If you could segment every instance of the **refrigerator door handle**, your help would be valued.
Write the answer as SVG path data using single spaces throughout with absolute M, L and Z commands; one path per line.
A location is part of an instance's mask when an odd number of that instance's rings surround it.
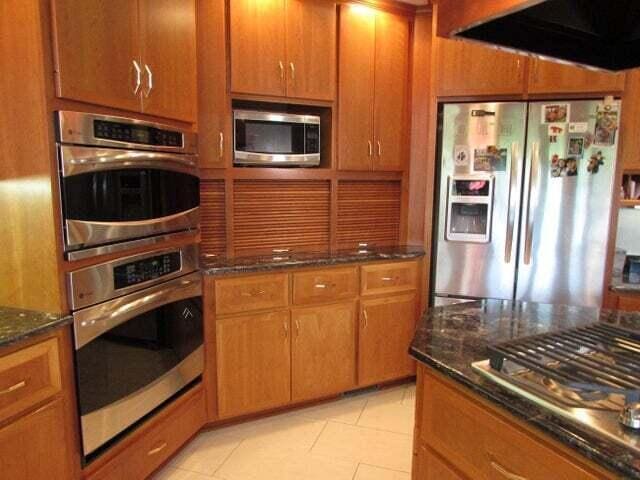
M 514 211 L 516 200 L 513 192 L 517 181 L 518 175 L 517 173 L 519 162 L 517 161 L 519 144 L 516 142 L 511 143 L 511 160 L 509 168 L 509 184 L 507 202 L 508 211 L 507 212 L 507 224 L 504 260 L 507 264 L 511 262 L 513 243 L 514 229 L 515 215 Z
M 532 195 L 534 180 L 535 177 L 536 188 L 536 192 L 538 188 L 539 176 L 540 176 L 539 171 L 540 167 L 539 163 L 540 151 L 540 146 L 539 142 L 534 142 L 532 145 L 532 161 L 529 173 L 527 199 L 527 207 L 525 219 L 525 225 L 526 229 L 525 233 L 524 260 L 524 265 L 530 265 L 532 261 L 532 250 L 534 223 L 532 212 L 532 200 L 536 196 Z

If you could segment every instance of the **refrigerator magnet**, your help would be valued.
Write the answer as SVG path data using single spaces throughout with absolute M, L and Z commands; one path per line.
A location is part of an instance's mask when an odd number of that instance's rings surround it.
M 565 103 L 559 103 L 555 104 L 550 104 L 542 105 L 542 124 L 561 123 L 567 123 L 569 118 L 570 112 L 570 105 Z
M 584 145 L 585 141 L 584 137 L 573 137 L 569 138 L 568 145 L 568 155 L 575 157 L 582 157 L 584 153 Z
M 574 177 L 578 175 L 578 170 L 579 158 L 575 157 L 562 158 L 561 159 L 559 155 L 555 154 L 551 157 L 551 163 L 550 174 L 552 178 L 570 177 Z
M 588 122 L 573 122 L 569 124 L 568 131 L 569 133 L 574 134 L 587 133 L 588 131 Z
M 592 174 L 598 174 L 600 167 L 604 165 L 604 157 L 601 150 L 596 152 L 596 153 L 592 154 L 589 160 L 587 167 L 587 171 Z
M 596 113 L 596 119 L 594 135 L 594 144 L 602 146 L 611 146 L 615 144 L 615 142 L 618 126 L 618 108 L 617 104 L 608 104 L 606 105 L 598 105 Z
M 500 148 L 496 146 L 488 146 L 483 149 L 474 149 L 474 171 L 479 172 L 505 172 L 507 164 L 507 148 Z
M 555 124 L 549 124 L 548 126 L 548 130 L 549 142 L 552 143 L 557 143 L 558 139 L 559 136 L 564 134 L 565 129 L 563 125 Z
M 454 147 L 454 163 L 456 167 L 468 167 L 470 164 L 470 154 L 469 147 L 464 145 L 458 145 Z

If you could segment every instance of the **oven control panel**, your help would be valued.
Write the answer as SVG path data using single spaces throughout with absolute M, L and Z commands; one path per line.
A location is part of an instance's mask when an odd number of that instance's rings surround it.
M 158 146 L 179 147 L 183 147 L 183 137 L 180 132 L 165 130 L 144 125 L 117 122 L 102 120 L 94 120 L 94 137 L 100 139 L 117 141 L 136 144 Z
M 159 278 L 181 270 L 182 265 L 180 252 L 177 251 L 147 258 L 116 266 L 113 270 L 114 288 L 117 290 Z

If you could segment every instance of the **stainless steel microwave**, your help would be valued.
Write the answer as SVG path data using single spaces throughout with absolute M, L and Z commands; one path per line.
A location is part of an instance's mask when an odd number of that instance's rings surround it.
M 301 166 L 308 167 L 320 165 L 320 116 L 244 110 L 234 110 L 234 164 L 250 166 Z

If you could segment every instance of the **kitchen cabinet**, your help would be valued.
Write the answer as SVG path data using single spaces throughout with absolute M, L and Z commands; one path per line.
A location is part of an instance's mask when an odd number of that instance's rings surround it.
M 629 295 L 622 295 L 618 296 L 617 301 L 617 309 L 620 310 L 625 311 L 640 312 L 640 294 L 635 295 L 631 294 Z
M 359 345 L 359 369 L 358 380 L 360 385 L 369 385 L 412 375 L 415 370 L 414 363 L 408 353 L 409 346 L 414 335 L 417 310 L 416 293 L 410 293 L 366 300 L 361 301 Z
M 347 299 L 355 298 L 358 294 L 359 290 L 358 279 L 358 267 L 348 267 L 346 268 L 335 268 L 323 270 L 315 270 L 293 274 L 293 303 L 296 305 L 304 305 L 340 301 Z
M 336 394 L 353 389 L 356 385 L 356 308 L 353 302 L 334 305 L 299 308 L 292 310 L 293 341 L 292 346 L 292 401 L 299 401 Z
M 405 17 L 385 12 L 345 5 L 341 7 L 340 24 L 339 93 L 338 126 L 338 149 L 339 168 L 343 170 L 402 170 L 405 156 L 405 136 L 409 56 L 409 20 Z
M 502 51 L 468 41 L 446 39 L 434 36 L 436 61 L 434 74 L 436 75 L 435 88 L 438 96 L 504 95 L 522 95 L 525 91 L 525 75 L 526 57 Z
M 282 311 L 219 319 L 216 323 L 216 330 L 218 399 L 219 418 L 231 417 L 285 405 L 291 401 L 291 358 L 290 311 Z
M 633 69 L 626 73 L 625 89 L 622 98 L 621 128 L 620 135 L 620 151 L 623 162 L 623 168 L 628 171 L 640 171 L 640 142 L 636 133 L 640 130 L 640 102 L 637 101 L 640 96 L 640 69 Z
M 65 423 L 64 403 L 62 399 L 58 399 L 0 429 L 0 469 L 3 478 L 14 480 L 29 480 L 38 479 L 65 480 L 73 478 L 73 469 L 70 463 L 71 459 L 67 451 L 67 443 L 65 439 L 69 427 Z
M 421 445 L 418 449 L 417 458 L 414 463 L 416 473 L 413 480 L 467 480 L 467 478 L 456 472 L 452 466 L 450 466 L 425 446 Z
M 321 100 L 333 100 L 335 87 L 336 11 L 335 2 L 328 0 L 230 0 L 231 79 L 231 90 L 237 93 Z
M 74 0 L 53 0 L 56 89 L 58 97 L 191 122 L 195 121 L 196 105 L 196 22 L 195 0 L 116 0 L 108 2 L 89 0 L 83 2 L 81 9 Z
M 625 83 L 625 73 L 612 73 L 587 69 L 582 67 L 568 65 L 532 58 L 530 62 L 528 92 L 532 94 L 555 93 L 612 93 L 624 91 Z
M 228 73 L 227 63 L 226 20 L 226 2 L 217 0 L 201 0 L 197 2 L 198 8 L 197 14 L 198 22 L 197 36 L 198 54 L 198 144 L 199 164 L 201 168 L 218 168 L 225 167 L 226 161 L 231 159 L 232 143 L 232 128 L 231 103 L 228 91 L 227 79 Z

